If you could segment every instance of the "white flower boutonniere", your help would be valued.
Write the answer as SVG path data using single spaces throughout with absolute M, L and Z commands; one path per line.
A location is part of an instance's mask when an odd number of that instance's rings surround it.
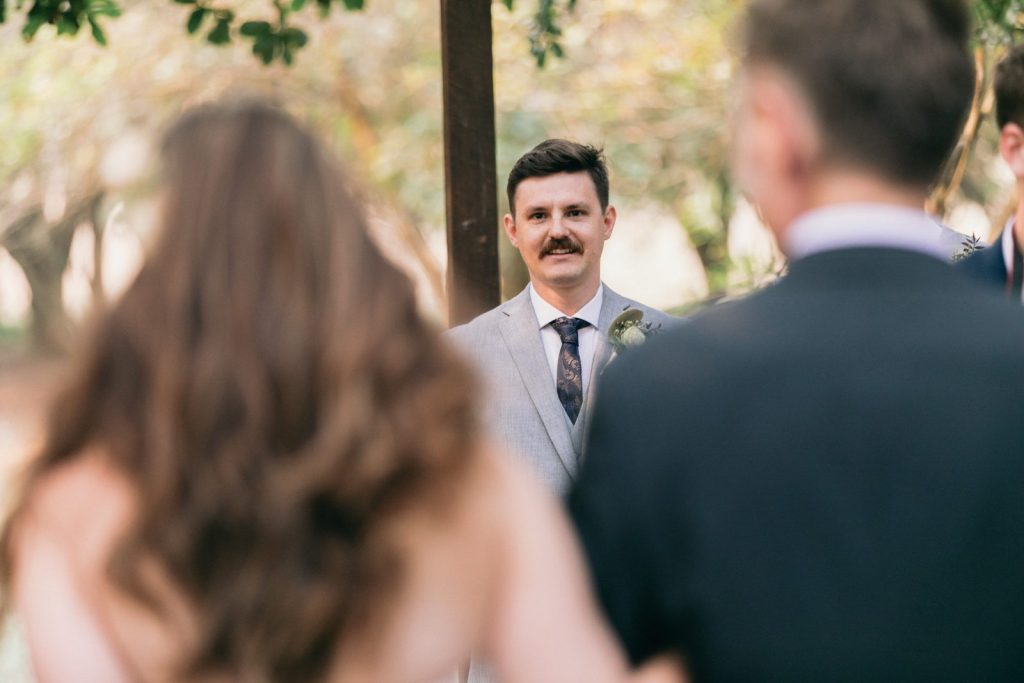
M 626 349 L 639 346 L 646 342 L 646 338 L 660 332 L 661 324 L 655 325 L 648 321 L 643 321 L 643 310 L 627 307 L 611 324 L 608 331 L 608 338 L 616 354 L 624 352 Z

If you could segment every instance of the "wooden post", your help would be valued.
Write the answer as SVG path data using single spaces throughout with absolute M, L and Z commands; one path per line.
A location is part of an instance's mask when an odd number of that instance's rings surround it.
M 500 280 L 498 262 L 498 231 L 491 11 L 491 0 L 441 0 L 444 121 L 447 226 L 449 323 L 453 326 L 467 321 L 500 303 Z

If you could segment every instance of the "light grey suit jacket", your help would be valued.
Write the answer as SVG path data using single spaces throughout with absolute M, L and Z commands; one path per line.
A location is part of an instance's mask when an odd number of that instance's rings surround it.
M 680 319 L 621 296 L 605 286 L 599 320 L 598 338 L 583 406 L 575 426 L 570 422 L 558 398 L 528 288 L 507 302 L 448 332 L 448 336 L 472 363 L 484 381 L 485 395 L 482 406 L 487 426 L 498 441 L 523 457 L 553 492 L 564 494 L 575 478 L 599 377 L 613 352 L 606 333 L 613 320 L 626 308 L 637 308 L 643 311 L 645 321 L 669 327 Z
M 680 319 L 621 296 L 604 286 L 597 341 L 583 405 L 575 426 L 570 422 L 558 398 L 555 385 L 545 353 L 535 312 L 527 288 L 515 297 L 465 324 L 452 329 L 446 334 L 471 362 L 483 380 L 485 396 L 481 403 L 486 424 L 492 437 L 528 462 L 551 491 L 559 495 L 566 493 L 576 476 L 599 376 L 613 354 L 606 332 L 613 321 L 625 308 L 637 308 L 643 311 L 645 321 L 669 327 Z M 468 683 L 491 683 L 498 680 L 489 667 L 473 659 Z

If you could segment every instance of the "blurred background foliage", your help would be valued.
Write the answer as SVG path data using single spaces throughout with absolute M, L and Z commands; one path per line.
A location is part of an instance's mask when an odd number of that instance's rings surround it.
M 130 277 L 155 219 L 157 182 L 152 173 L 153 146 L 164 126 L 186 107 L 230 93 L 255 93 L 277 98 L 315 129 L 346 162 L 368 205 L 373 225 L 384 246 L 417 278 L 425 309 L 441 319 L 444 296 L 444 212 L 439 1 L 363 0 L 0 0 L 7 19 L 0 27 L 0 131 L 0 340 L 25 330 L 32 345 L 58 348 L 82 312 L 114 295 Z M 778 272 L 782 261 L 736 192 L 728 173 L 729 105 L 736 64 L 729 39 L 744 0 L 494 0 L 493 9 L 499 188 L 515 158 L 546 137 L 563 136 L 604 146 L 611 164 L 613 200 L 620 209 L 620 227 L 610 243 L 606 275 L 614 287 L 664 307 L 681 307 L 748 290 Z M 1011 185 L 995 148 L 988 75 L 1003 50 L 1020 35 L 1024 0 L 976 0 L 976 56 L 982 86 L 964 137 L 931 204 L 952 227 L 987 238 L 1011 204 Z M 521 260 L 505 246 L 502 253 L 503 291 L 512 294 L 526 282 Z
M 294 20 L 307 8 L 316 10 L 321 19 L 328 17 L 334 8 L 339 6 L 351 11 L 364 9 L 366 0 L 266 0 L 260 18 L 246 18 L 245 11 L 239 12 L 237 7 L 212 0 L 167 0 L 176 4 L 189 6 L 184 28 L 189 34 L 205 36 L 206 41 L 215 45 L 227 44 L 238 38 L 251 41 L 253 53 L 266 65 L 276 60 L 292 65 L 297 52 L 307 44 L 309 36 Z M 25 12 L 21 35 L 30 42 L 44 25 L 52 27 L 58 35 L 76 35 L 87 26 L 96 43 L 107 45 L 107 39 L 103 24 L 104 18 L 119 17 L 122 11 L 120 0 L 13 0 L 17 13 Z M 574 9 L 577 0 L 537 0 L 529 35 L 531 52 L 539 66 L 543 66 L 549 54 L 559 57 L 565 55 L 560 40 L 562 31 L 559 22 L 561 15 Z M 7 20 L 9 0 L 0 0 L 0 24 Z M 516 0 L 500 0 L 510 12 L 515 8 Z
M 943 177 L 933 193 L 929 208 L 936 214 L 959 225 L 963 231 L 976 234 L 985 241 L 989 241 L 1009 217 L 1016 202 L 1016 197 L 1008 170 L 1003 167 L 997 149 L 998 135 L 993 115 L 994 103 L 992 80 L 995 65 L 1009 47 L 1016 43 L 1024 30 L 1024 0 L 973 0 L 971 6 L 974 17 L 974 52 L 977 75 L 975 98 L 960 142 L 950 159 Z M 986 226 L 981 213 L 988 219 Z

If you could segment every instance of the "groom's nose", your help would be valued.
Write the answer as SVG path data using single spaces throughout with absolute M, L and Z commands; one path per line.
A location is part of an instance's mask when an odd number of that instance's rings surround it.
M 564 237 L 569 234 L 565 224 L 566 220 L 564 215 L 560 214 L 556 214 L 552 217 L 551 226 L 549 232 L 552 237 L 559 238 Z

